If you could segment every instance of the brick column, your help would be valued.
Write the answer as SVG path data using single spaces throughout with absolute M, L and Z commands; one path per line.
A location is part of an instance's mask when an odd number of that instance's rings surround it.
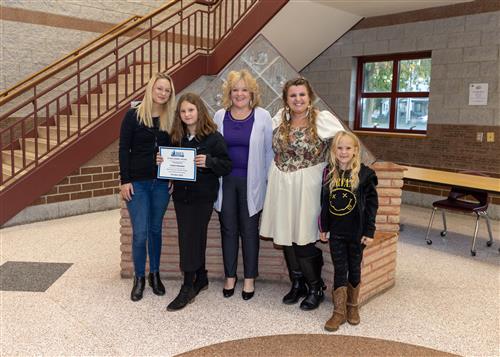
M 365 249 L 362 271 L 362 278 L 361 301 L 365 301 L 395 285 L 397 240 L 399 235 L 399 219 L 401 200 L 401 188 L 403 184 L 403 168 L 392 163 L 382 162 L 376 163 L 371 167 L 376 171 L 379 181 L 377 189 L 379 196 L 379 209 L 377 217 L 377 228 L 374 243 Z M 163 244 L 160 267 L 162 276 L 173 278 L 180 278 L 178 245 L 177 240 L 177 225 L 172 202 L 167 211 L 163 224 Z M 281 250 L 270 241 L 261 239 L 259 266 L 259 279 L 272 280 L 288 280 L 288 274 Z M 208 230 L 208 235 L 206 260 L 210 278 L 223 278 L 222 252 L 218 218 L 214 211 Z M 131 238 L 132 232 L 126 206 L 122 203 L 120 224 L 121 240 L 121 277 L 130 278 L 133 274 L 133 265 L 131 257 Z M 328 244 L 317 243 L 324 253 L 325 265 L 323 271 L 324 280 L 329 288 L 333 285 L 333 267 L 330 256 Z M 240 253 L 238 268 L 240 275 L 243 270 L 241 254 Z

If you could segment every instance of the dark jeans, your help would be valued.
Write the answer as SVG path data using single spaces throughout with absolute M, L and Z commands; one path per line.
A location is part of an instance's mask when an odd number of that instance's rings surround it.
M 163 218 L 169 202 L 168 180 L 148 180 L 132 182 L 134 193 L 131 200 L 127 204 L 133 230 L 132 251 L 135 273 L 136 277 L 144 277 L 147 252 L 149 253 L 150 272 L 158 272 L 159 268 L 162 244 L 162 226 Z
M 340 287 L 347 286 L 348 281 L 354 288 L 360 283 L 361 271 L 361 265 L 364 247 L 356 238 L 347 238 L 335 236 L 330 233 L 329 243 L 331 256 L 334 267 L 334 289 Z
M 221 231 L 225 277 L 236 277 L 239 243 L 239 238 L 241 235 L 242 247 L 242 252 L 245 278 L 255 278 L 258 274 L 259 236 L 258 224 L 259 225 L 260 212 L 249 218 L 247 198 L 247 179 L 242 177 L 230 176 L 223 177 L 223 200 L 221 210 L 219 216 Z

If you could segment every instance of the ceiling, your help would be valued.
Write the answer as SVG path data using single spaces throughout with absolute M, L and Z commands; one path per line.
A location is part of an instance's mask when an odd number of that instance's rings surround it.
M 472 0 L 316 0 L 317 3 L 331 7 L 356 15 L 363 17 L 371 17 L 391 14 L 417 10 L 427 8 L 450 5 L 474 1 Z M 302 1 L 300 0 L 291 0 L 294 1 Z

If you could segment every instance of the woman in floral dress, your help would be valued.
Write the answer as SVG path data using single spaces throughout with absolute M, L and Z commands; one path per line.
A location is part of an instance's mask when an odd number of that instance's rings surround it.
M 262 217 L 260 236 L 272 238 L 275 244 L 283 246 L 284 255 L 292 284 L 291 290 L 283 297 L 283 304 L 294 304 L 304 297 L 299 307 L 304 310 L 314 310 L 323 301 L 325 286 L 321 276 L 323 262 L 322 251 L 314 245 L 319 238 L 318 221 L 320 210 L 320 197 L 322 177 L 329 141 L 339 130 L 344 130 L 341 122 L 329 111 L 320 111 L 313 106 L 315 96 L 308 81 L 302 77 L 286 82 L 283 91 L 283 109 L 279 110 L 273 119 L 273 147 L 275 157 L 269 171 L 268 184 Z

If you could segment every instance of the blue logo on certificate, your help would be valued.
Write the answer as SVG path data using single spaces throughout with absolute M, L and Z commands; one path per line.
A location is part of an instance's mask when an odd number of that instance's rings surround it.
M 184 152 L 180 150 L 173 150 L 171 154 L 171 157 L 179 157 L 183 158 L 184 156 Z

